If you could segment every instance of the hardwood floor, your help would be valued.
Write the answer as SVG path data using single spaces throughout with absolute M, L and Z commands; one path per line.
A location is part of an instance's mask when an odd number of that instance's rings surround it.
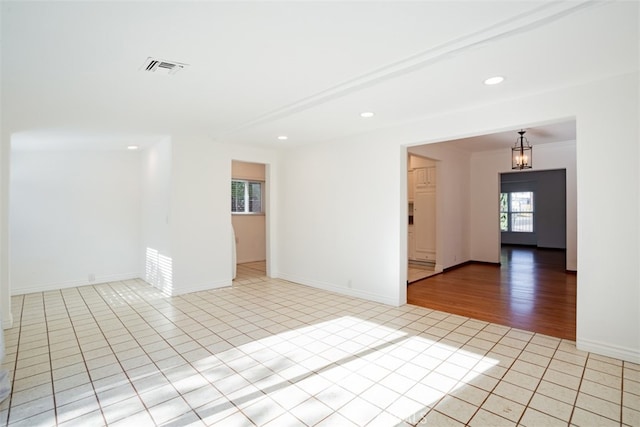
M 414 283 L 408 286 L 408 303 L 447 312 L 567 339 L 575 340 L 576 326 L 576 274 L 565 272 L 565 251 L 513 246 L 504 246 L 501 251 L 501 265 L 470 264 Z

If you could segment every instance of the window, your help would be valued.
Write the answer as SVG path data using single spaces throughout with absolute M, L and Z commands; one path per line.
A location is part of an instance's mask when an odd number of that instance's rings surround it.
M 231 185 L 231 207 L 232 213 L 258 214 L 263 213 L 263 182 L 257 181 L 237 180 L 233 179 Z
M 534 192 L 510 192 L 510 193 L 500 193 L 500 229 L 504 232 L 534 232 Z

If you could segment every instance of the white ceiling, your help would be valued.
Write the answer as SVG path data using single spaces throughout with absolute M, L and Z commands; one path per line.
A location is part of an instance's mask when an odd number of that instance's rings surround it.
M 2 1 L 2 128 L 19 134 L 19 140 L 34 147 L 87 144 L 92 147 L 149 141 L 168 135 L 205 135 L 216 141 L 271 146 L 289 146 L 330 141 L 460 109 L 464 109 L 638 70 L 638 2 L 548 1 L 473 1 L 378 2 L 302 1 L 276 2 L 150 2 L 24 2 Z M 146 73 L 139 69 L 148 56 L 189 64 L 188 68 L 173 76 Z M 484 86 L 482 80 L 497 73 L 507 78 L 500 86 Z M 530 136 L 538 132 L 565 132 L 573 125 L 528 130 Z M 373 110 L 375 117 L 363 120 L 359 113 Z M 500 137 L 474 146 L 491 146 Z M 550 139 L 565 140 L 566 135 L 550 135 Z M 509 145 L 515 140 L 515 129 L 509 133 Z M 289 135 L 288 141 L 277 141 L 277 135 Z
M 523 130 L 525 131 L 524 137 L 529 140 L 530 145 L 535 146 L 552 143 L 571 141 L 576 141 L 576 131 L 575 120 L 571 120 L 532 127 L 524 127 L 520 129 L 498 132 L 490 134 L 446 141 L 444 142 L 448 145 L 465 151 L 472 152 L 491 151 L 498 150 L 514 145 L 520 138 L 518 131 Z

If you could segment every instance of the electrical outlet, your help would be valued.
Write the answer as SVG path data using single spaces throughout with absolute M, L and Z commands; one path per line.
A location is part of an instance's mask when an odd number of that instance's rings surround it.
M 95 274 L 92 273 L 88 275 L 88 281 L 91 282 L 95 282 Z

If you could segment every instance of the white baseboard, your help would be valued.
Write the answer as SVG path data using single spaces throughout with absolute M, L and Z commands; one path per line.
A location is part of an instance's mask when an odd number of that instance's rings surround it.
M 12 313 L 6 313 L 8 314 L 4 314 L 2 320 L 2 329 L 9 329 L 13 327 L 13 318 Z
M 222 280 L 224 281 L 213 282 L 209 282 L 202 284 L 195 285 L 191 285 L 184 287 L 180 287 L 177 289 L 172 289 L 170 296 L 176 296 L 184 294 L 196 292 L 205 291 L 227 287 L 229 287 L 233 284 L 231 280 Z
M 336 286 L 336 285 L 324 282 L 302 278 L 292 275 L 280 273 L 277 277 L 291 282 L 320 289 L 345 295 L 360 298 L 367 300 L 381 303 L 397 307 L 398 306 L 403 305 L 398 301 L 387 296 L 346 287 Z
M 592 340 L 578 338 L 576 341 L 576 346 L 579 350 L 586 351 L 631 362 L 636 364 L 640 363 L 640 350 L 621 346 L 612 345 L 610 344 Z
M 11 295 L 22 295 L 31 293 L 42 292 L 64 289 L 74 287 L 99 284 L 139 278 L 139 272 L 134 273 L 125 273 L 100 276 L 96 276 L 95 281 L 81 280 L 74 280 L 62 282 L 57 282 L 42 284 L 36 284 L 21 286 L 18 288 L 12 287 L 11 291 Z

